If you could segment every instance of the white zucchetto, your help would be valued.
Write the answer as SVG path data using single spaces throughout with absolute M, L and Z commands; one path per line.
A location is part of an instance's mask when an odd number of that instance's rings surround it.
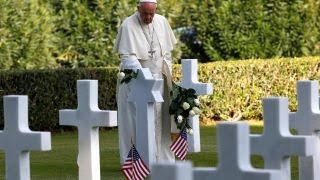
M 139 0 L 139 3 L 146 2 L 158 3 L 157 2 L 157 0 Z

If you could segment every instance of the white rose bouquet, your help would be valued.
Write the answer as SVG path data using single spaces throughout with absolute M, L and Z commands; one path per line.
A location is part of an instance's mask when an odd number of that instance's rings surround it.
M 170 105 L 169 110 L 170 115 L 173 115 L 178 129 L 182 130 L 183 128 L 187 128 L 187 132 L 192 135 L 193 131 L 189 124 L 188 119 L 188 117 L 192 117 L 193 116 L 198 115 L 201 113 L 200 106 L 200 102 L 196 94 L 195 90 L 191 88 L 189 89 L 183 88 L 174 83 L 173 82 L 172 90 L 170 94 L 172 101 Z
M 138 74 L 138 71 L 136 71 L 132 69 L 126 69 L 119 71 L 117 77 L 118 75 L 118 77 L 121 81 L 120 80 L 121 85 L 122 83 L 126 83 L 126 84 L 130 82 L 132 78 L 136 79 Z

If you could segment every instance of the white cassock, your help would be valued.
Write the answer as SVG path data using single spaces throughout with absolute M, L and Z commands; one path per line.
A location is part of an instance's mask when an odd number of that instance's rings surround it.
M 164 98 L 164 103 L 156 103 L 155 108 L 156 149 L 156 160 L 165 160 L 174 161 L 174 155 L 170 149 L 171 142 L 171 121 L 169 113 L 169 101 L 170 99 L 169 90 L 171 83 L 171 63 L 172 65 L 171 53 L 176 43 L 176 39 L 168 22 L 163 16 L 156 14 L 153 19 L 153 22 L 148 25 L 142 23 L 138 11 L 136 13 L 125 19 L 119 30 L 115 44 L 114 51 L 120 54 L 121 61 L 120 68 L 123 69 L 132 69 L 149 68 L 154 78 L 164 79 L 164 84 L 162 85 L 161 92 Z M 128 93 L 130 92 L 130 84 L 120 84 L 118 80 L 117 87 L 118 123 L 120 152 L 120 160 L 122 164 L 126 158 L 131 147 L 131 138 L 135 144 L 135 131 L 136 113 L 134 104 L 127 102 Z

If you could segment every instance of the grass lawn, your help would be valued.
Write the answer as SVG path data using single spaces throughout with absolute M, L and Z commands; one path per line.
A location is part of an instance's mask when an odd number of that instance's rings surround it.
M 66 133 L 52 134 L 52 150 L 45 152 L 37 152 L 35 151 L 30 153 L 31 173 L 31 180 L 74 180 L 78 179 L 78 168 L 76 164 L 77 154 L 77 132 L 68 132 Z M 101 179 L 116 180 L 120 180 L 125 179 L 120 169 L 118 146 L 118 133 L 117 128 L 113 130 L 100 130 L 100 142 L 101 174 Z M 218 162 L 217 157 L 216 134 L 216 130 L 215 126 L 209 126 L 205 127 L 201 127 L 201 153 L 190 153 L 187 155 L 187 159 L 192 161 L 194 166 L 198 167 L 203 166 L 208 167 L 217 166 Z M 5 167 L 4 152 L 0 150 L 0 179 L 4 179 L 5 173 Z M 297 163 L 297 157 L 292 157 L 292 180 L 298 180 Z M 251 160 L 254 167 L 263 167 L 263 161 L 261 157 L 253 156 Z M 262 127 L 258 125 L 251 126 L 251 133 L 259 133 L 262 131 Z

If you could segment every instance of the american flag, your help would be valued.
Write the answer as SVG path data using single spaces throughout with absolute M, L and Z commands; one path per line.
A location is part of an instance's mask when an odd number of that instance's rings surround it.
M 186 156 L 188 151 L 188 147 L 187 136 L 186 128 L 184 128 L 180 133 L 178 137 L 170 147 L 170 148 L 174 153 L 174 154 L 182 160 L 184 160 Z
M 144 163 L 138 153 L 134 145 L 132 145 L 132 148 L 131 148 L 127 157 L 122 167 L 122 170 L 124 174 L 128 180 L 142 180 L 146 178 L 150 173 L 150 171 L 146 165 Z

